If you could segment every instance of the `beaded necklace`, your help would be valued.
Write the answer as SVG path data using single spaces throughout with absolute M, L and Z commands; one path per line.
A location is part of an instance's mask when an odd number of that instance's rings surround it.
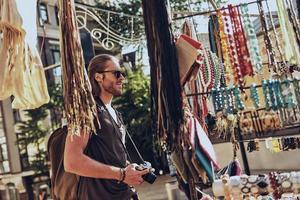
M 223 65 L 221 68 L 222 72 L 221 73 L 221 85 L 224 86 L 226 85 L 226 81 L 225 72 L 227 76 L 227 78 L 230 80 L 228 81 L 229 83 L 232 78 L 232 73 L 233 75 L 230 65 L 230 55 L 228 47 L 228 43 L 227 36 L 224 30 L 224 23 L 221 12 L 219 11 L 217 11 L 218 27 L 219 27 L 220 35 L 220 40 L 222 53 L 223 61 Z
M 276 80 L 275 83 L 275 91 L 276 97 L 278 104 L 279 108 L 283 108 L 284 106 L 284 101 L 282 93 L 281 85 L 281 81 L 280 80 Z
M 255 108 L 256 109 L 258 109 L 260 105 L 258 92 L 257 89 L 256 84 L 252 84 L 250 87 L 250 96 L 252 101 Z
M 266 1 L 266 4 L 268 12 L 270 18 L 271 28 L 273 33 L 275 37 L 276 49 L 277 47 L 280 57 L 280 58 L 283 64 L 277 67 L 279 68 L 278 71 L 281 74 L 279 75 L 286 74 L 289 72 L 289 68 L 285 60 L 279 40 L 274 23 L 273 17 L 269 7 L 268 1 Z
M 215 79 L 216 69 L 217 71 L 215 64 L 213 60 L 212 52 L 208 49 L 205 49 L 207 54 L 207 60 L 208 66 L 206 67 L 207 75 L 208 76 L 210 76 L 210 80 L 210 84 L 209 84 L 207 89 L 210 90 L 214 85 L 216 81 Z M 210 72 L 210 75 L 209 74 Z
M 233 37 L 231 34 L 230 29 L 231 31 L 229 23 L 231 23 L 230 22 L 227 16 L 229 15 L 224 10 L 223 14 L 225 22 L 226 28 L 226 33 L 228 37 L 229 49 L 230 55 L 230 59 L 231 67 L 234 69 L 232 70 L 236 73 L 233 73 L 234 75 L 235 82 L 241 84 L 242 86 L 244 82 L 240 69 L 239 64 L 237 59 L 237 55 L 235 46 L 235 42 Z
M 271 106 L 269 93 L 268 90 L 268 84 L 267 80 L 263 80 L 262 83 L 263 92 L 265 101 L 265 104 L 266 110 L 270 110 Z
M 243 56 L 243 60 L 242 60 L 246 65 L 244 67 L 243 73 L 248 75 L 253 76 L 253 69 L 250 57 L 249 50 L 247 44 L 247 40 L 246 38 L 244 29 L 242 25 L 242 21 L 241 16 L 240 9 L 236 8 L 237 13 L 238 17 L 237 23 L 240 28 L 241 34 L 239 35 L 240 39 L 239 41 L 240 43 L 241 48 L 242 46 L 241 52 Z
M 225 91 L 225 115 L 232 114 L 234 113 L 234 108 L 235 110 L 234 105 L 235 105 L 232 93 L 232 89 L 230 88 L 226 88 L 228 87 L 224 88 L 223 89 L 224 93 Z
M 228 6 L 232 27 L 235 42 L 235 46 L 237 54 L 239 65 L 239 70 L 243 76 L 249 75 L 253 75 L 253 71 L 250 60 L 249 55 L 247 48 L 246 41 L 244 37 L 244 33 L 241 24 L 239 16 L 239 13 L 237 9 L 231 5 Z
M 254 70 L 257 74 L 261 73 L 262 69 L 262 60 L 259 51 L 258 41 L 256 36 L 253 24 L 251 20 L 250 21 L 249 10 L 247 4 L 242 4 L 240 7 L 242 15 L 243 26 L 246 33 L 248 39 L 248 43 L 250 51 L 249 51 L 253 66 L 254 66 Z
M 292 86 L 290 80 L 287 79 L 283 81 L 282 82 L 285 87 L 286 95 L 284 96 L 285 100 L 285 104 L 286 104 L 285 106 L 290 109 L 290 108 L 294 108 L 296 105 L 296 104 L 292 90 Z
M 271 104 L 272 104 L 271 108 L 274 110 L 277 110 L 278 109 L 278 105 L 276 100 L 274 90 L 273 91 L 274 84 L 274 80 L 270 79 L 272 80 L 268 80 L 268 90 L 270 98 Z
M 239 87 L 237 86 L 235 86 L 233 90 L 235 101 L 235 108 L 238 110 L 244 110 L 245 108 L 245 106 L 242 100 L 241 96 L 241 92 Z
M 277 63 L 274 50 L 273 47 L 270 37 L 267 27 L 266 17 L 265 16 L 262 4 L 262 2 L 260 1 L 257 2 L 260 18 L 261 23 L 264 34 L 264 41 L 266 46 L 267 54 L 269 65 L 269 71 L 271 67 L 273 70 L 273 72 L 277 73 Z
M 215 88 L 220 86 L 221 70 L 221 64 L 220 64 L 221 62 L 215 53 L 212 53 L 210 50 L 210 57 L 212 61 L 212 65 L 214 73 L 214 83 L 213 87 L 215 87 Z
M 200 77 L 200 81 L 204 92 L 208 92 L 208 89 L 211 84 L 211 69 L 210 71 L 209 66 L 207 52 L 204 48 L 203 53 L 203 63 L 200 64 L 200 68 L 201 72 L 199 73 Z

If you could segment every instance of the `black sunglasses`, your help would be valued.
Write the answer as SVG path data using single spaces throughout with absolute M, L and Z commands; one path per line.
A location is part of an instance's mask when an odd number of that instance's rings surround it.
M 118 80 L 121 76 L 122 75 L 125 79 L 126 75 L 125 72 L 118 70 L 110 70 L 106 71 L 98 72 L 99 73 L 105 73 L 109 72 L 112 73 Z

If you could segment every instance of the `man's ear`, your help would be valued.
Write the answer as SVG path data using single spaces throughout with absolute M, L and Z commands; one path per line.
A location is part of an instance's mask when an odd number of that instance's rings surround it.
M 98 82 L 102 82 L 103 80 L 103 74 L 97 73 L 95 73 L 95 80 Z

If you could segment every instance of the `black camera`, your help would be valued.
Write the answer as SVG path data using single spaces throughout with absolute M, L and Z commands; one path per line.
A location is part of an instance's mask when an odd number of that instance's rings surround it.
M 146 161 L 140 165 L 136 167 L 136 170 L 143 170 L 148 168 L 149 169 L 151 170 L 146 174 L 145 174 L 142 176 L 143 180 L 151 184 L 153 184 L 155 181 L 157 177 L 153 172 L 152 170 L 151 172 L 152 167 L 151 169 L 151 163 L 150 163 Z

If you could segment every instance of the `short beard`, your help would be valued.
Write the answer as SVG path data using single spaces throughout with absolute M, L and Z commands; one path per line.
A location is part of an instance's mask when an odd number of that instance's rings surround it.
M 122 95 L 122 91 L 117 90 L 112 87 L 114 86 L 109 86 L 108 88 L 104 88 L 102 89 L 107 90 L 105 91 L 111 94 L 115 97 L 121 96 Z

